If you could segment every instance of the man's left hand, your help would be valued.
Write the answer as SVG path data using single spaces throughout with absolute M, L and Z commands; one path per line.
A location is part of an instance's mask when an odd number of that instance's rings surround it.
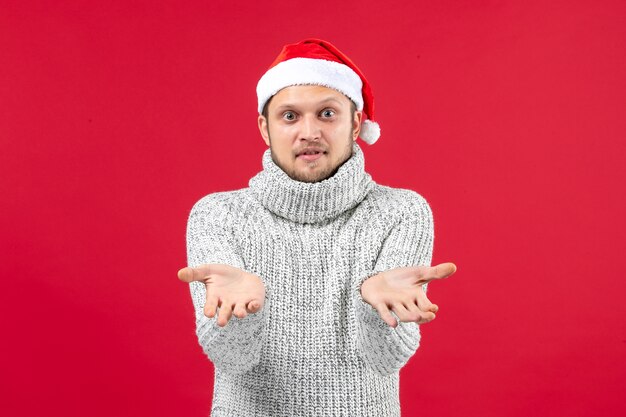
M 392 327 L 396 327 L 398 323 L 391 313 L 390 308 L 402 322 L 415 322 L 419 324 L 430 322 L 435 318 L 435 314 L 438 310 L 438 306 L 430 302 L 423 290 L 422 285 L 431 281 L 447 278 L 453 274 L 457 269 L 455 264 L 450 262 L 432 266 L 415 266 L 396 268 L 382 272 L 369 278 L 362 283 L 360 289 L 362 298 L 376 309 L 383 320 Z

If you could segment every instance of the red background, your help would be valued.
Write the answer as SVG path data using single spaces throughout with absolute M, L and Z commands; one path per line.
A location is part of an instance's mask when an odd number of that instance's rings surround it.
M 210 192 L 240 188 L 260 169 L 264 144 L 256 128 L 256 82 L 284 45 L 312 35 L 332 41 L 359 65 L 373 85 L 382 138 L 371 147 L 362 142 L 368 171 L 378 183 L 417 190 L 430 202 L 435 218 L 434 264 L 453 260 L 459 269 L 453 278 L 431 286 L 430 298 L 442 308 L 436 321 L 423 327 L 422 346 L 401 373 L 402 416 L 622 416 L 626 411 L 623 395 L 626 379 L 625 281 L 620 262 L 624 253 L 626 93 L 626 9 L 620 1 L 424 1 L 268 2 L 262 4 L 225 1 L 2 2 L 0 8 L 0 200 L 1 308 L 0 413 L 7 416 L 208 416 L 212 394 L 213 368 L 196 341 L 189 289 L 175 277 L 185 262 L 185 225 L 192 203 Z

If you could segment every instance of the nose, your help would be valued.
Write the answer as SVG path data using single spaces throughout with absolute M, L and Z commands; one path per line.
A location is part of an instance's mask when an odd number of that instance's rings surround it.
M 302 118 L 301 131 L 301 139 L 308 140 L 316 140 L 320 139 L 321 133 L 321 129 L 319 125 L 319 122 L 316 117 L 312 116 L 306 116 Z

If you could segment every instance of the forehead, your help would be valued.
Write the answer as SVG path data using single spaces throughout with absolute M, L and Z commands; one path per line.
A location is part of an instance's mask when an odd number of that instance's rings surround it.
M 283 88 L 272 97 L 270 105 L 273 107 L 280 105 L 290 104 L 297 105 L 316 104 L 327 101 L 335 101 L 340 105 L 349 106 L 350 99 L 342 93 L 334 89 L 317 85 L 297 85 Z

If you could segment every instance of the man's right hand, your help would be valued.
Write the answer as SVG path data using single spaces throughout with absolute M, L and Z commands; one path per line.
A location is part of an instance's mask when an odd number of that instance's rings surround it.
M 204 309 L 204 314 L 211 319 L 215 316 L 217 308 L 219 307 L 219 315 L 216 323 L 221 327 L 225 327 L 233 313 L 237 318 L 244 318 L 249 313 L 256 313 L 263 307 L 265 300 L 265 287 L 260 277 L 229 265 L 223 264 L 206 264 L 195 268 L 185 267 L 178 271 L 178 278 L 184 282 L 200 281 L 206 285 L 206 303 Z

